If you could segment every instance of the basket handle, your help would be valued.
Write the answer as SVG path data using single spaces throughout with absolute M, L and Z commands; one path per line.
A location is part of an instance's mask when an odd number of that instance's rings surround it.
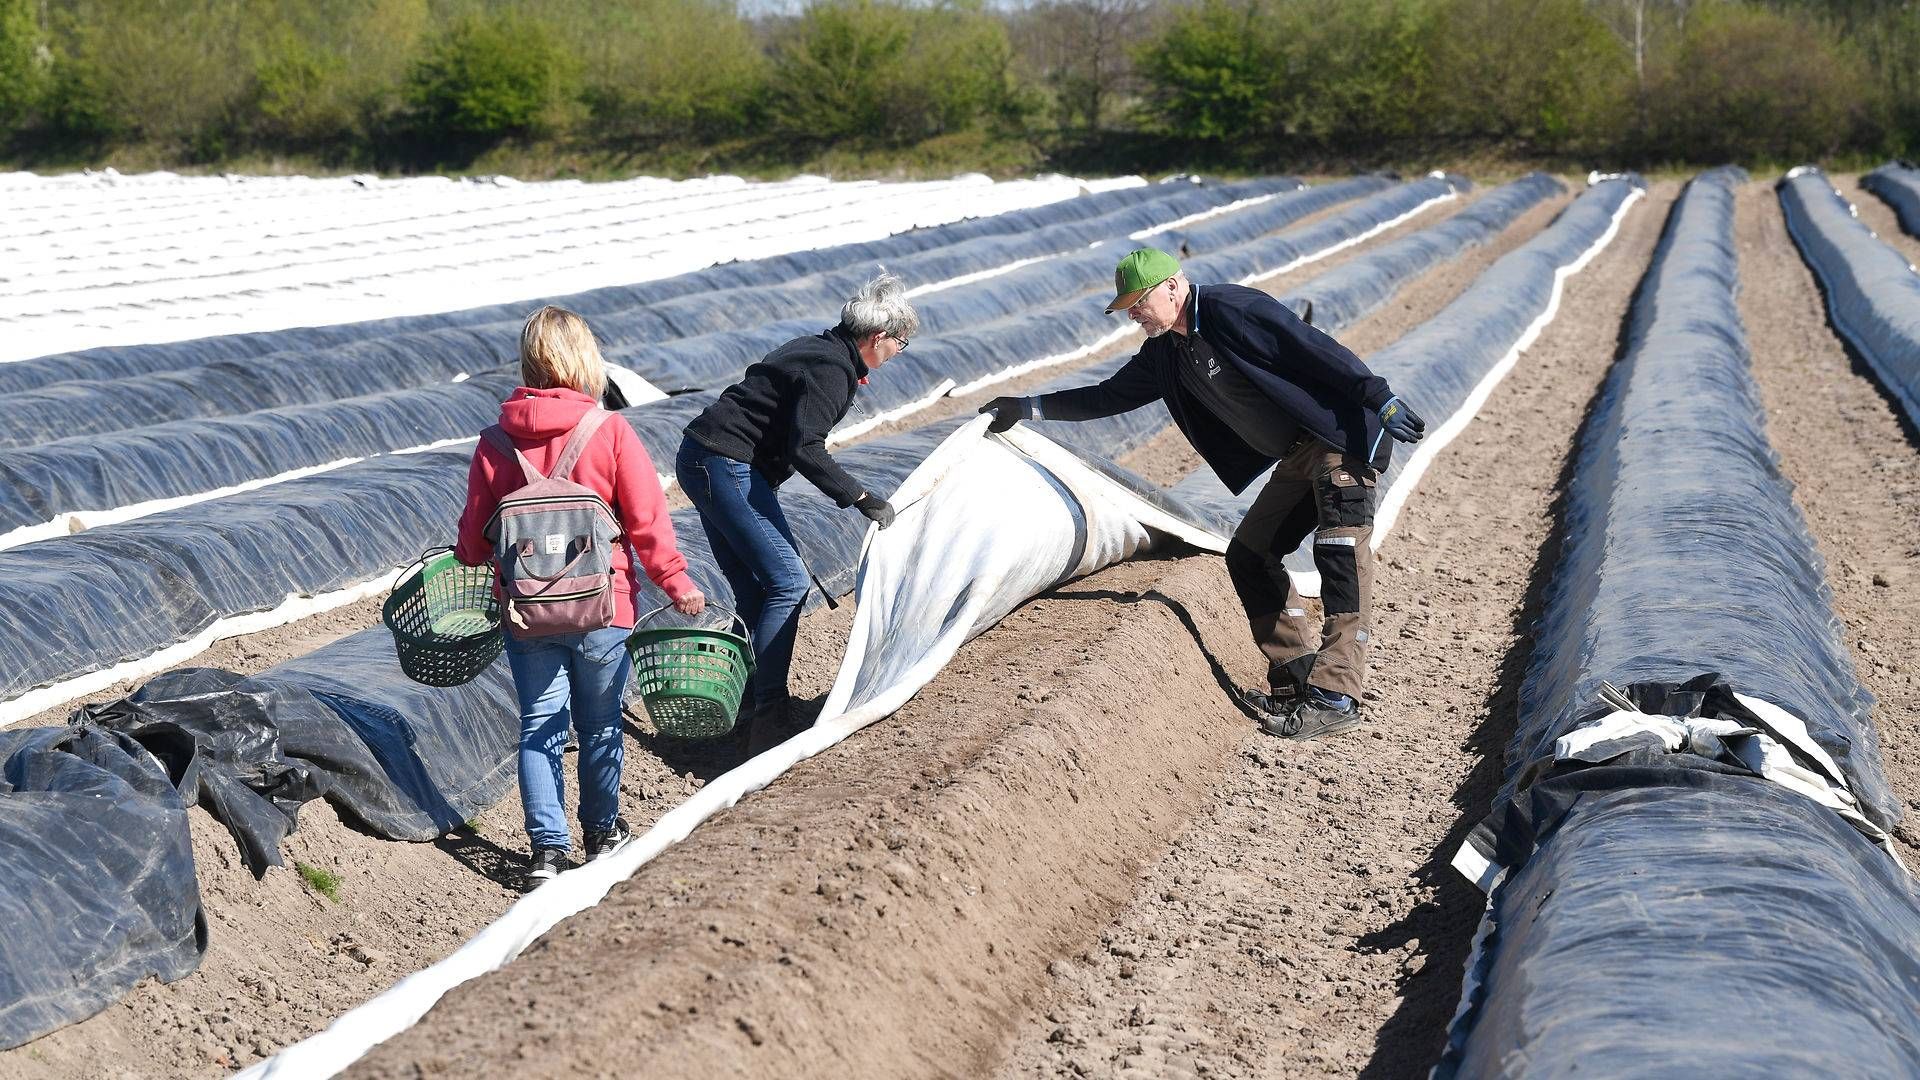
M 709 601 L 706 608 L 715 609 L 727 613 L 731 618 L 726 625 L 730 628 L 737 623 L 741 629 L 741 636 L 750 639 L 750 629 L 738 613 L 733 609 L 717 603 Z M 638 618 L 635 624 L 636 628 L 650 619 L 674 606 L 670 603 L 655 608 Z
M 415 570 L 421 567 L 434 556 L 454 551 L 450 544 L 426 548 L 417 558 L 402 566 L 396 580 L 403 581 Z

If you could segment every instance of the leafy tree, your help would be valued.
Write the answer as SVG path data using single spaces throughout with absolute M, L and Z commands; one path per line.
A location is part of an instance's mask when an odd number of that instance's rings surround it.
M 1269 127 L 1282 60 L 1259 1 L 1204 0 L 1174 16 L 1162 35 L 1143 46 L 1135 59 L 1146 87 L 1148 123 L 1166 132 L 1202 140 L 1223 141 L 1249 138 Z
M 41 104 L 46 91 L 48 62 L 52 59 L 37 17 L 33 0 L 0 0 L 0 135 L 24 124 L 27 115 Z
M 428 0 L 253 0 L 257 6 L 251 43 L 255 84 L 249 108 L 255 135 L 268 141 L 305 146 L 337 146 L 365 139 L 371 127 L 396 104 L 404 79 L 429 24 Z
M 1431 110 L 1432 59 L 1429 46 L 1438 31 L 1433 4 L 1424 0 L 1295 0 L 1279 9 L 1277 40 L 1284 60 L 1275 103 L 1276 119 L 1283 134 L 1301 136 L 1323 145 L 1362 145 L 1407 138 L 1422 132 Z
M 1149 30 L 1149 0 L 1046 0 L 1014 15 L 1009 24 L 1022 66 L 1051 91 L 1054 119 L 1059 128 L 1098 132 L 1135 93 L 1137 81 L 1131 56 Z
M 1004 24 L 972 0 L 917 7 L 895 0 L 824 0 L 808 8 L 776 45 L 769 116 L 788 135 L 811 139 L 843 138 L 899 145 L 980 127 L 1019 127 L 1035 106 L 1012 77 L 1012 51 Z
M 1631 58 L 1609 30 L 1581 0 L 1443 0 L 1435 13 L 1442 32 L 1433 38 L 1434 85 L 1442 130 L 1472 138 L 1518 141 L 1543 149 L 1612 147 L 1625 129 L 1631 82 Z
M 476 14 L 459 19 L 431 42 L 408 76 L 405 97 L 429 130 L 458 137 L 488 139 L 537 133 L 557 128 L 576 89 L 577 65 L 543 23 L 508 12 L 494 15 Z
M 1705 5 L 1692 16 L 1670 62 L 1651 84 L 1654 109 L 1646 137 L 1652 153 L 1673 160 L 1704 161 L 1790 162 L 1818 158 L 1857 144 L 1875 88 L 1868 64 L 1832 32 L 1807 18 L 1729 3 Z
M 550 22 L 560 27 L 569 48 L 582 59 L 584 97 L 597 129 L 614 136 L 721 136 L 743 131 L 751 123 L 766 86 L 767 60 L 749 25 L 727 0 L 623 0 L 587 7 L 574 0 L 560 0 Z

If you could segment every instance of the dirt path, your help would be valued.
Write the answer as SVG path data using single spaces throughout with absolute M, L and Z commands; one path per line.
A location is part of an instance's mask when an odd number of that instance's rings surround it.
M 1059 973 L 1013 1039 L 997 1077 L 1066 1076 L 1423 1076 L 1438 1054 L 1482 898 L 1446 865 L 1466 826 L 1485 812 L 1497 778 L 1540 586 L 1557 557 L 1548 535 L 1576 430 L 1614 355 L 1619 328 L 1677 187 L 1663 184 L 1631 214 L 1613 244 L 1569 284 L 1559 316 L 1430 473 L 1382 554 L 1375 662 L 1365 736 L 1299 746 L 1250 733 L 1242 742 L 1236 767 L 1214 785 L 1210 806 L 1138 883 L 1130 905 Z
M 1920 865 L 1920 826 L 1911 814 L 1920 814 L 1920 658 L 1913 643 L 1920 640 L 1920 435 L 1829 325 L 1819 286 L 1786 232 L 1776 196 L 1770 184 L 1754 183 L 1739 191 L 1736 224 L 1742 288 L 1740 304 L 1773 443 L 1823 558 L 1857 674 L 1879 700 L 1875 712 L 1888 779 L 1911 813 L 1897 835 L 1909 866 Z

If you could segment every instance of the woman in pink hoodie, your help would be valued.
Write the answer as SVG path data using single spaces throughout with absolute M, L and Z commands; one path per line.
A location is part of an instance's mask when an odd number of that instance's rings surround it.
M 570 720 L 579 740 L 579 809 L 587 862 L 613 853 L 632 837 L 618 813 L 618 790 L 624 760 L 620 708 L 631 665 L 624 643 L 635 622 L 639 588 L 635 562 L 682 614 L 698 615 L 706 598 L 687 573 L 655 466 L 630 425 L 615 413 L 591 436 L 570 477 L 598 494 L 612 510 L 626 541 L 610 552 L 614 614 L 610 627 L 586 632 L 521 638 L 508 633 L 506 649 L 520 709 L 519 783 L 532 848 L 530 877 L 540 882 L 558 875 L 570 847 L 561 763 Z M 590 329 L 581 315 L 548 305 L 533 313 L 523 325 L 519 348 L 523 382 L 501 406 L 500 425 L 518 451 L 543 474 L 552 471 L 576 425 L 598 406 L 606 381 L 605 366 Z M 460 562 L 476 566 L 494 560 L 494 548 L 485 531 L 502 499 L 529 482 L 518 462 L 482 438 L 472 460 L 455 553 Z

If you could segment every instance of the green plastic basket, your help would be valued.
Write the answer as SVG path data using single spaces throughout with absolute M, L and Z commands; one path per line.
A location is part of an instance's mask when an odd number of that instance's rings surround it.
M 739 625 L 741 632 L 681 627 L 646 628 L 644 623 L 667 608 L 661 607 L 640 618 L 627 642 L 637 688 L 656 730 L 663 735 L 684 738 L 712 738 L 728 733 L 735 725 L 745 686 L 753 668 L 752 649 L 743 620 L 734 614 L 728 626 Z
M 401 670 L 410 678 L 428 686 L 451 687 L 471 681 L 495 661 L 504 647 L 500 602 L 493 592 L 494 571 L 491 566 L 468 567 L 458 562 L 449 550 L 425 555 L 397 583 L 383 606 L 383 621 L 393 635 Z

